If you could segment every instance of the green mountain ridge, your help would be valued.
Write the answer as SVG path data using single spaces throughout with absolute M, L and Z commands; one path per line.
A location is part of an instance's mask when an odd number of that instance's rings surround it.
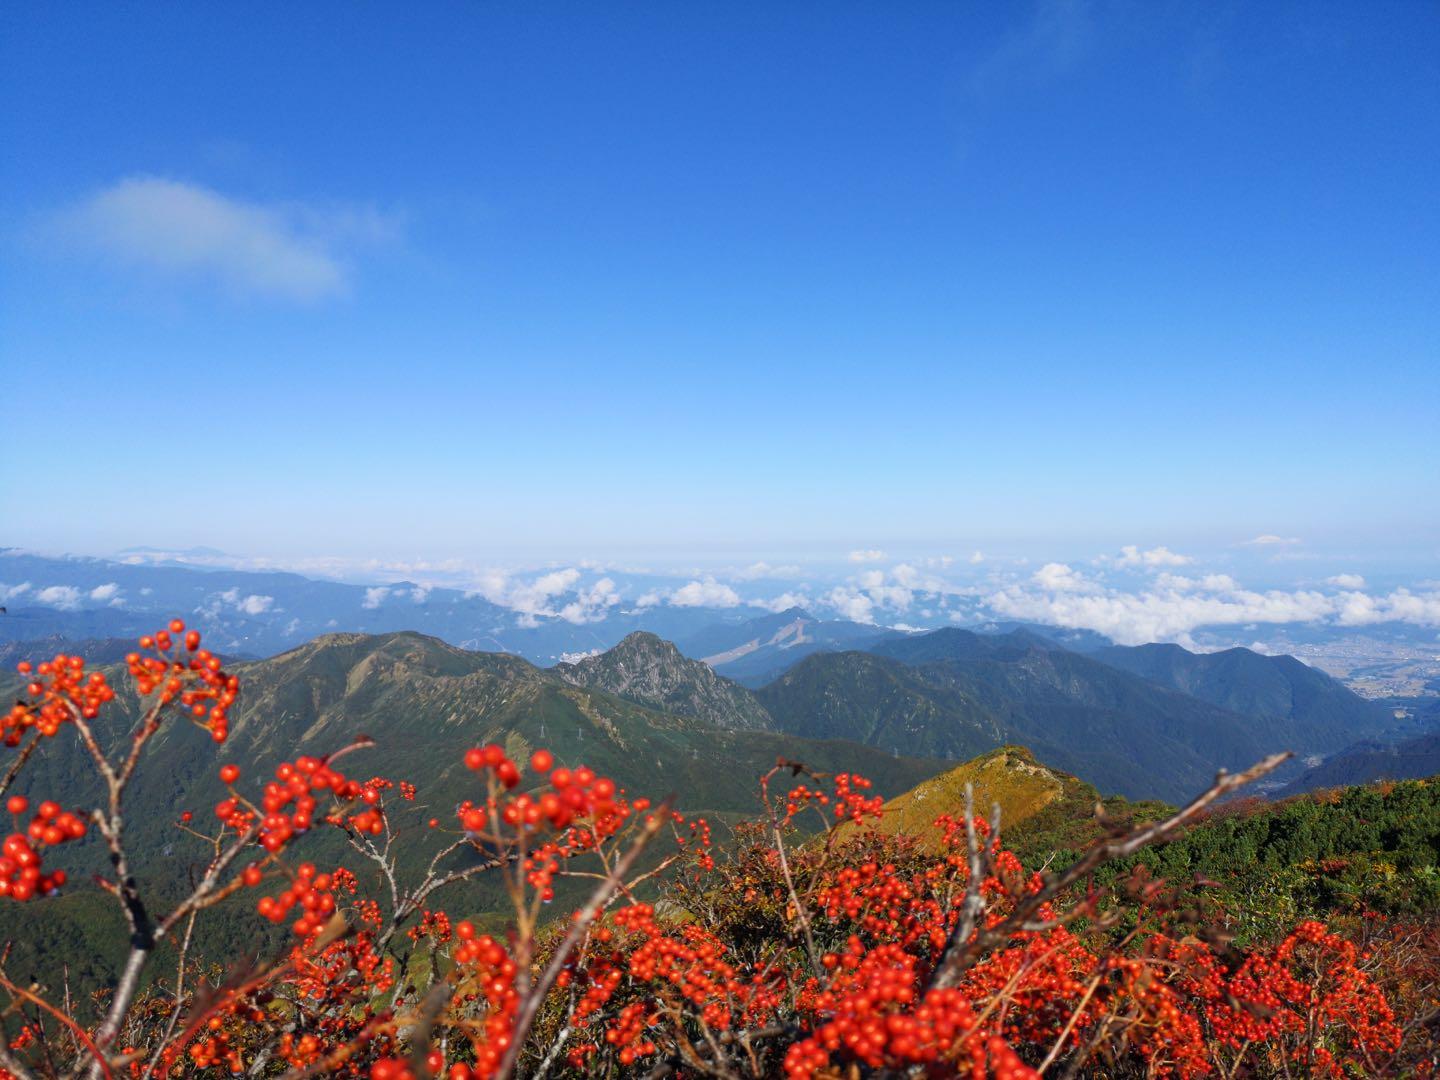
M 715 673 L 711 665 L 685 657 L 675 645 L 645 631 L 633 632 L 606 652 L 574 662 L 557 664 L 549 670 L 574 685 L 607 692 L 662 711 L 706 721 L 720 728 L 771 729 L 774 723 L 753 692 Z
M 1075 776 L 1042 762 L 1025 746 L 1007 745 L 980 755 L 927 780 L 884 804 L 884 815 L 874 827 L 883 833 L 912 837 L 922 849 L 936 854 L 944 850 L 945 831 L 935 823 L 944 814 L 963 822 L 968 784 L 972 788 L 974 813 L 988 821 L 998 804 L 1003 846 L 1017 854 L 1027 866 L 1066 861 L 1113 828 L 1163 819 L 1174 807 L 1159 801 L 1131 801 L 1121 796 L 1103 797 L 1095 787 Z
M 899 660 L 866 652 L 818 653 L 804 659 L 756 693 L 780 730 L 811 738 L 841 738 L 898 751 L 901 747 L 926 746 L 928 754 L 961 761 L 1005 743 L 1006 728 L 973 699 L 932 685 L 919 671 Z
M 146 749 L 147 757 L 128 796 L 134 844 L 152 855 L 175 843 L 174 817 L 184 808 L 203 815 L 224 794 L 215 772 L 221 762 L 234 762 L 253 783 L 299 754 L 325 755 L 364 735 L 376 745 L 347 759 L 352 774 L 412 780 L 420 785 L 420 799 L 446 817 L 449 809 L 480 789 L 461 761 L 465 749 L 494 740 L 519 759 L 543 744 L 565 765 L 587 764 L 629 790 L 659 798 L 673 792 L 681 809 L 691 812 L 750 812 L 755 810 L 759 776 L 780 757 L 801 760 L 821 771 L 852 771 L 869 775 L 881 792 L 896 793 L 943 769 L 944 764 L 834 740 L 808 740 L 784 733 L 723 727 L 699 718 L 660 711 L 608 692 L 578 685 L 513 655 L 468 652 L 424 635 L 404 632 L 382 635 L 332 634 L 270 659 L 233 665 L 242 685 L 225 746 L 217 749 L 204 732 L 181 720 L 167 724 Z M 99 795 L 87 762 L 71 739 L 47 741 L 23 774 L 16 791 L 84 806 Z M 109 745 L 118 745 L 139 714 L 133 695 L 122 689 L 98 734 Z

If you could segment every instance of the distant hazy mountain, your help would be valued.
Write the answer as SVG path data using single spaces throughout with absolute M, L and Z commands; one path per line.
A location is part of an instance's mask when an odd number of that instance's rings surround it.
M 75 610 L 62 610 L 52 607 L 24 603 L 22 598 L 9 600 L 7 613 L 0 616 L 0 642 L 79 641 L 122 639 L 131 641 L 163 624 L 158 613 L 147 610 L 138 611 L 104 607 Z
M 1363 784 L 1381 780 L 1423 779 L 1440 774 L 1440 733 L 1429 733 L 1392 745 L 1369 742 L 1359 743 L 1330 757 L 1317 766 L 1308 770 L 1279 793 L 1286 795 L 1317 789 Z
M 700 719 L 719 727 L 769 729 L 772 725 L 770 717 L 751 691 L 719 675 L 705 662 L 686 658 L 672 643 L 644 631 L 632 633 L 606 652 L 572 663 L 560 663 L 551 670 L 567 682 L 608 692 L 669 713 Z
M 80 656 L 93 665 L 116 664 L 136 648 L 136 639 L 132 637 L 121 638 L 89 639 L 75 641 L 58 636 L 41 639 L 0 643 L 0 681 L 12 675 L 17 664 L 23 661 L 37 663 L 52 659 L 55 655 Z
M 1394 722 L 1389 708 L 1362 698 L 1330 676 L 1289 656 L 1266 656 L 1241 647 L 1201 655 L 1172 644 L 1149 644 L 1134 647 L 1112 646 L 1088 654 L 1109 665 L 1265 723 L 1268 735 L 1275 741 L 1307 753 L 1336 751 L 1364 738 L 1382 732 Z
M 1033 650 L 1049 651 L 1064 648 L 1049 638 L 1025 626 L 1003 633 L 982 633 L 960 628 L 944 628 L 926 633 L 886 639 L 870 645 L 867 651 L 915 665 L 938 661 L 962 661 L 984 659 L 1014 660 Z
M 1142 798 L 1180 799 L 1208 785 L 1218 767 L 1243 768 L 1277 746 L 1260 723 L 1046 642 L 1025 631 L 989 636 L 949 629 L 877 643 L 874 653 L 830 653 L 811 656 L 759 691 L 759 697 L 779 729 L 811 737 L 847 738 L 907 752 L 963 759 L 1010 742 L 1029 746 L 1042 758 L 1080 776 L 1102 790 Z
M 688 656 L 701 659 L 726 676 L 748 686 L 759 686 L 802 658 L 816 652 L 860 647 L 897 633 L 877 626 L 840 620 L 818 620 L 803 608 L 793 607 L 780 613 L 736 621 L 717 621 L 698 633 L 677 641 L 678 647 Z

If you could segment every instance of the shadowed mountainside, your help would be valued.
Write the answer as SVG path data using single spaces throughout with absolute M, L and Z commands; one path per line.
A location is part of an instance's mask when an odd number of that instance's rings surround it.
M 1150 644 L 1132 647 L 1112 646 L 1087 653 L 1096 660 L 1237 713 L 1263 721 L 1275 739 L 1307 752 L 1331 752 L 1384 730 L 1392 724 L 1391 711 L 1375 701 L 1367 701 L 1330 676 L 1290 656 L 1267 656 L 1242 647 L 1199 655 L 1174 644 Z
M 1278 747 L 1259 724 L 1243 716 L 1057 647 L 1025 631 L 990 636 L 949 629 L 878 644 L 875 653 L 828 653 L 808 657 L 758 693 L 778 729 L 814 738 L 844 738 L 914 753 L 964 759 L 1008 743 L 1030 746 L 1041 758 L 1082 777 L 1102 790 L 1133 797 L 1179 800 L 1207 785 L 1218 767 L 1243 768 Z

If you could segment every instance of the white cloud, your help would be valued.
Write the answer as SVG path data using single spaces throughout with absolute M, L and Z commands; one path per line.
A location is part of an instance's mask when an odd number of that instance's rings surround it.
M 562 652 L 560 656 L 560 662 L 565 663 L 576 663 L 582 660 L 602 654 L 602 650 L 597 647 L 588 651 Z
M 492 603 L 511 609 L 528 618 L 519 625 L 532 626 L 538 625 L 538 617 L 556 617 L 560 614 L 552 606 L 553 601 L 571 591 L 582 578 L 580 569 L 571 567 L 546 572 L 528 580 L 519 578 L 504 570 L 491 569 L 480 573 L 474 587 L 466 596 L 480 596 Z
M 1270 547 L 1277 546 L 1293 546 L 1298 545 L 1302 542 L 1299 538 L 1291 537 L 1287 538 L 1272 534 L 1262 534 L 1242 543 L 1240 546 Z
M 857 572 L 845 585 L 835 587 L 819 598 L 819 602 L 835 609 L 843 618 L 865 622 L 874 622 L 882 611 L 896 615 L 910 611 L 918 600 L 926 605 L 922 613 L 927 618 L 933 617 L 936 608 L 947 609 L 951 602 L 977 594 L 973 585 L 960 585 L 946 578 L 908 563 L 900 563 L 888 569 L 873 568 Z M 923 560 L 924 565 L 930 566 L 935 560 Z
M 390 593 L 390 589 L 386 587 L 372 587 L 366 589 L 361 605 L 365 609 L 373 610 L 378 609 Z
M 472 589 L 465 594 L 470 597 L 479 596 L 490 602 L 510 609 L 518 614 L 517 625 L 526 628 L 535 628 L 543 618 L 559 618 L 577 625 L 602 621 L 621 598 L 618 584 L 610 577 L 602 577 L 589 586 L 582 584 L 582 571 L 574 566 L 561 569 L 550 570 L 528 579 L 506 570 L 490 569 L 477 575 Z M 648 596 L 639 598 L 638 606 L 643 607 L 659 601 Z
M 236 604 L 238 610 L 247 615 L 256 616 L 267 612 L 272 608 L 274 601 L 274 596 L 250 594 L 246 596 Z
M 671 605 L 684 607 L 734 607 L 741 604 L 741 598 L 731 587 L 707 578 L 703 581 L 695 580 L 673 591 L 667 599 Z
M 308 303 L 346 294 L 353 269 L 342 252 L 355 243 L 393 237 L 397 224 L 372 210 L 309 208 L 292 204 L 270 206 L 235 198 L 197 184 L 159 177 L 137 176 L 118 181 L 60 215 L 62 237 L 109 260 L 125 271 L 138 270 L 179 278 L 196 278 L 218 285 L 233 294 Z
M 82 595 L 76 587 L 62 585 L 52 585 L 39 590 L 35 595 L 36 602 L 63 610 L 75 610 L 80 606 Z
M 670 590 L 652 589 L 634 601 L 636 609 L 654 608 L 662 603 L 669 603 L 677 608 L 737 608 L 744 603 L 761 608 L 769 608 L 770 603 L 765 600 L 743 600 L 735 590 L 711 577 L 705 577 Z
M 254 616 L 273 611 L 278 612 L 284 609 L 273 608 L 275 597 L 266 595 L 250 594 L 242 596 L 239 588 L 233 587 L 222 592 L 211 594 L 205 603 L 195 609 L 198 614 L 207 619 L 219 618 L 227 605 L 244 614 Z
M 543 574 L 527 583 L 513 583 L 508 598 L 510 607 L 529 614 L 550 614 L 549 604 L 551 600 L 568 592 L 581 579 L 581 572 L 572 567 Z
M 795 607 L 805 608 L 810 602 L 809 598 L 803 593 L 787 591 L 773 598 L 766 600 L 753 600 L 748 602 L 755 605 L 775 613 L 779 613 Z
M 99 602 L 109 602 L 117 599 L 120 589 L 118 584 L 113 582 L 94 587 L 89 593 L 90 599 Z
M 858 590 L 852 589 L 844 591 L 843 605 L 863 609 L 868 616 L 872 616 L 874 608 L 889 608 L 899 612 L 907 611 L 913 602 L 915 589 L 924 585 L 928 587 L 939 583 L 939 579 L 922 577 L 920 572 L 908 564 L 899 564 L 888 572 L 878 569 L 863 571 L 851 579 L 864 595 L 869 605 L 857 605 L 853 598 Z M 831 596 L 841 595 L 841 590 L 833 590 Z
M 901 563 L 893 567 L 890 572 L 891 577 L 898 585 L 911 589 L 920 587 L 922 580 L 921 572 L 909 564 Z
M 414 603 L 419 604 L 423 604 L 427 599 L 431 590 L 430 586 L 418 586 L 410 590 L 410 596 Z
M 1090 582 L 1067 564 L 1051 562 L 1044 565 L 1032 575 L 1033 580 L 1043 588 L 1063 592 L 1076 592 L 1088 590 L 1092 587 Z
M 976 550 L 969 557 L 968 561 L 973 565 L 977 565 L 984 562 L 986 558 L 983 552 Z
M 1354 626 L 1384 622 L 1397 621 L 1426 626 L 1440 626 L 1440 592 L 1414 593 L 1407 589 L 1402 588 L 1380 597 L 1354 592 L 1343 593 L 1335 599 L 1341 604 L 1338 621 L 1341 625 Z
M 609 608 L 618 603 L 620 599 L 615 583 L 610 577 L 600 579 L 587 589 L 582 587 L 577 593 L 575 599 L 561 608 L 558 615 L 563 619 L 577 625 L 602 621 L 607 617 Z
M 876 606 L 887 607 L 902 612 L 909 609 L 913 600 L 913 591 L 901 585 L 889 585 L 873 587 L 867 590 L 867 594 Z
M 1238 589 L 1237 584 L 1233 578 L 1224 574 L 1207 574 L 1197 578 L 1162 572 L 1155 576 L 1154 583 L 1157 588 L 1183 592 L 1197 590 L 1216 592 L 1228 592 Z
M 1190 634 L 1199 627 L 1255 624 L 1332 623 L 1351 627 L 1395 620 L 1425 626 L 1440 626 L 1440 592 L 1414 593 L 1401 588 L 1381 597 L 1355 592 L 1328 594 L 1308 589 L 1256 591 L 1240 588 L 1229 575 L 1213 574 L 1196 579 L 1169 574 L 1159 574 L 1150 587 L 1134 593 L 1096 587 L 1086 592 L 1068 587 L 1068 577 L 1057 570 L 1043 580 L 1036 574 L 1038 589 L 1014 584 L 988 596 L 986 605 L 997 615 L 1098 631 L 1125 645 L 1164 640 L 1190 644 Z
M 1326 579 L 1327 584 L 1340 588 L 1350 590 L 1357 590 L 1365 588 L 1366 581 L 1361 575 L 1350 573 L 1342 573 Z
M 842 618 L 856 622 L 869 624 L 874 623 L 874 602 L 868 594 L 843 586 L 837 586 L 823 598 Z
M 1191 557 L 1172 552 L 1166 546 L 1159 546 L 1152 549 L 1141 551 L 1137 545 L 1126 545 L 1121 548 L 1121 554 L 1112 560 L 1117 566 L 1150 568 L 1182 566 L 1193 562 Z
M 31 589 L 31 584 L 28 582 L 23 582 L 15 585 L 11 585 L 4 583 L 0 583 L 0 601 L 8 602 L 23 595 Z
M 853 563 L 883 562 L 887 557 L 886 553 L 879 549 L 863 549 L 849 552 L 848 560 Z

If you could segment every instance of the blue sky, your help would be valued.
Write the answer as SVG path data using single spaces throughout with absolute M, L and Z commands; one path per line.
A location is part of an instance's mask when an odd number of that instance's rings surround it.
M 1048 559 L 1136 544 L 1220 551 L 1262 534 L 1435 577 L 1440 539 L 1440 8 L 1420 2 L 1358 4 L 224 5 L 8 5 L 0 23 L 0 358 L 11 388 L 0 440 L 4 543 L 101 554 L 134 544 L 205 545 L 261 556 L 722 559 L 996 549 Z

